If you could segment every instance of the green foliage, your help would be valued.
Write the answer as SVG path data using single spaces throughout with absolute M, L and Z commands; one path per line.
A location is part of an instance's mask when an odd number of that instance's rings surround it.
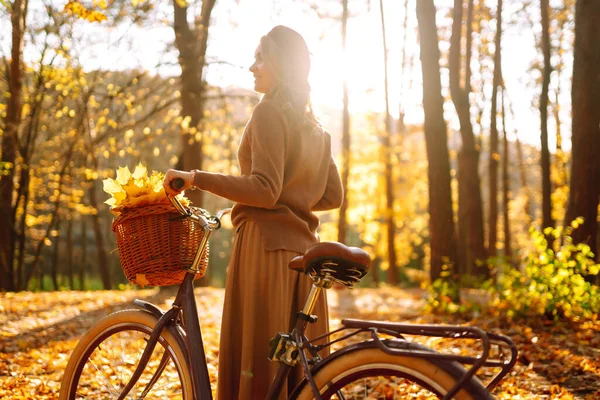
M 482 304 L 492 312 L 511 319 L 535 315 L 540 315 L 555 319 L 562 317 L 572 319 L 585 319 L 600 314 L 600 288 L 586 281 L 586 277 L 599 275 L 600 264 L 596 264 L 589 246 L 583 243 L 574 244 L 571 237 L 571 232 L 583 223 L 583 218 L 578 217 L 568 227 L 548 228 L 542 232 L 534 228 L 530 229 L 531 246 L 520 270 L 505 261 L 498 263 L 498 273 L 495 280 L 490 280 L 479 286 L 490 296 L 481 304 L 458 299 L 461 285 L 459 280 L 439 278 L 430 287 L 431 296 L 428 305 L 429 311 L 447 313 L 477 312 Z
M 430 298 L 428 303 L 428 307 L 430 311 L 446 313 L 461 313 L 467 311 L 467 305 L 460 302 L 460 292 L 461 286 L 463 286 L 461 281 L 454 271 L 453 265 L 449 263 L 449 260 L 444 260 L 445 264 L 442 266 L 442 270 L 440 273 L 440 278 L 434 281 L 430 288 Z
M 433 282 L 430 288 L 430 298 L 427 307 L 430 311 L 446 313 L 455 313 L 464 311 L 464 308 L 457 299 L 459 299 L 460 287 L 458 281 L 439 278 Z
M 600 264 L 594 263 L 594 255 L 587 244 L 574 244 L 571 237 L 571 232 L 583 222 L 583 218 L 577 218 L 566 228 L 548 228 L 541 232 L 532 228 L 530 232 L 533 248 L 524 260 L 524 271 L 520 272 L 505 264 L 501 267 L 502 271 L 495 286 L 489 286 L 493 294 L 492 307 L 502 310 L 510 317 L 537 314 L 551 317 L 584 318 L 600 313 L 600 289 L 587 281 L 584 277 L 597 275 L 600 270 Z M 548 237 L 553 242 L 548 244 Z

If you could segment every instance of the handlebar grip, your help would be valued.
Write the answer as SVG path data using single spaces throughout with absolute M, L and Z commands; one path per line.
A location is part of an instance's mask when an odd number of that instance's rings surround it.
M 185 183 L 183 179 L 181 178 L 174 178 L 170 183 L 171 188 L 175 190 L 179 190 L 183 188 Z

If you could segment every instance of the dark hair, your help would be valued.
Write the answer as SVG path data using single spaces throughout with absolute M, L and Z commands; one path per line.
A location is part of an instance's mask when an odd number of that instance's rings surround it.
M 303 126 L 322 129 L 313 112 L 310 99 L 310 86 L 308 82 L 308 76 L 310 68 L 310 55 L 306 43 L 300 34 L 292 29 L 284 26 L 276 26 L 266 35 L 262 37 L 260 42 L 264 59 L 276 76 L 277 82 L 273 89 L 266 93 L 265 97 L 276 101 L 280 103 L 285 116 L 292 127 Z

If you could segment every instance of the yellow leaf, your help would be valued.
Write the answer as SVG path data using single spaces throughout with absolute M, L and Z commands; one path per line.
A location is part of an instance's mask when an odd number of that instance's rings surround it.
M 150 184 L 153 188 L 154 187 L 155 192 L 162 189 L 162 183 L 164 179 L 163 173 L 159 173 L 155 172 L 151 175 L 150 180 Z
M 127 193 L 125 191 L 121 191 L 113 194 L 114 198 L 116 199 L 117 203 L 119 203 L 127 197 Z
M 117 179 L 116 179 L 119 184 L 124 185 L 128 182 L 131 176 L 131 172 L 129 170 L 127 166 L 125 167 L 119 167 L 118 171 L 117 172 Z
M 145 278 L 145 274 L 136 274 L 135 282 L 139 285 L 143 287 L 147 285 L 149 285 L 150 282 Z
M 128 184 L 123 186 L 123 188 L 128 197 L 139 197 L 145 195 L 149 193 L 149 188 L 146 188 L 143 184 L 143 180 L 141 186 L 139 186 L 134 182 Z M 140 181 L 142 180 L 137 180 Z
M 145 176 L 144 178 L 136 179 L 134 181 L 134 185 L 138 187 L 138 188 L 142 188 L 147 186 L 148 179 Z M 150 190 L 150 188 L 147 189 Z
M 154 192 L 150 194 L 149 195 L 147 199 L 148 203 L 149 204 L 166 204 L 168 200 L 166 199 L 166 195 L 162 192 Z
M 103 190 L 108 193 L 113 194 L 122 190 L 122 188 L 120 184 L 116 181 L 110 178 L 103 180 Z
M 162 186 L 162 181 L 160 182 L 156 182 L 153 184 L 152 185 L 152 189 L 154 193 L 160 193 L 164 191 L 163 184 Z
M 132 175 L 127 167 L 120 167 L 117 173 L 117 179 L 105 179 L 104 186 L 106 192 L 111 194 L 111 198 L 105 203 L 111 206 L 111 211 L 117 215 L 122 209 L 140 207 L 148 205 L 170 204 L 164 191 L 163 186 L 164 174 L 153 170 L 151 176 L 148 176 L 147 168 L 140 162 Z M 189 200 L 181 193 L 178 197 L 182 204 L 189 205 Z
M 147 177 L 147 168 L 141 163 L 139 163 L 136 167 L 132 175 L 133 178 L 137 180 Z
M 181 205 L 188 206 L 189 204 L 189 199 L 188 199 L 184 196 L 184 192 L 183 192 L 176 196 L 176 198 L 183 204 Z M 166 198 L 166 195 L 165 196 Z

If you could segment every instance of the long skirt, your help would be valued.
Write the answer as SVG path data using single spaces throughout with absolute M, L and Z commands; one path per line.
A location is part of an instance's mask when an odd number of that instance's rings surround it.
M 311 287 L 311 281 L 308 276 L 289 270 L 286 265 L 299 253 L 284 250 L 266 251 L 263 240 L 256 224 L 250 220 L 239 227 L 235 238 L 226 280 L 226 287 L 220 343 L 217 394 L 218 400 L 231 400 L 242 399 L 259 400 L 265 398 L 279 364 L 268 360 L 270 346 L 269 341 L 279 332 L 290 332 L 297 312 L 302 309 Z M 326 333 L 328 329 L 328 317 L 326 297 L 323 292 L 313 313 L 318 316 L 317 322 L 309 324 L 306 335 L 310 339 Z M 297 366 L 290 375 L 279 399 L 285 399 L 302 377 L 301 367 Z

